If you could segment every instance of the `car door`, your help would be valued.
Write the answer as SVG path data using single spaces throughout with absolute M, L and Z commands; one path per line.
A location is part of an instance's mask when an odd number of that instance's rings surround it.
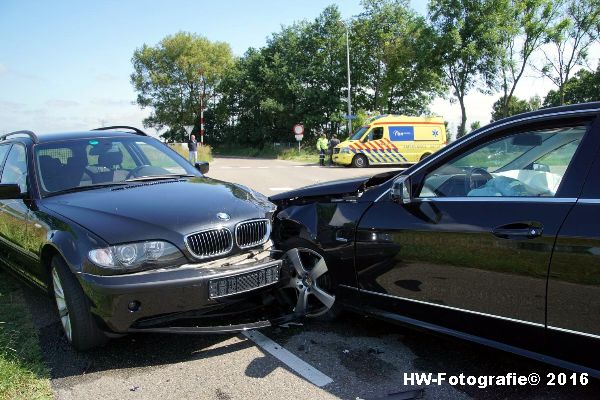
M 28 237 L 27 234 L 27 223 L 29 212 L 29 208 L 26 199 L 22 198 L 20 199 L 12 199 L 0 200 L 0 240 L 6 251 L 4 260 L 19 273 L 31 278 L 32 276 L 27 266 L 31 264 L 32 255 L 26 250 Z M 27 180 L 27 172 L 26 151 L 25 146 L 19 143 L 14 143 L 9 151 L 3 166 L 0 183 L 5 184 L 15 183 L 19 185 L 22 193 L 28 193 Z
M 555 354 L 562 358 L 581 364 L 599 367 L 597 355 L 600 349 L 600 159 L 598 154 L 590 171 L 581 195 L 571 211 L 559 232 L 550 268 L 548 287 L 548 316 L 547 320 L 550 345 Z
M 413 199 L 407 204 L 399 204 L 385 195 L 369 209 L 361 221 L 357 232 L 356 259 L 358 282 L 369 301 L 378 308 L 415 320 L 423 321 L 478 336 L 482 336 L 526 346 L 523 341 L 532 335 L 516 335 L 515 327 L 540 335 L 544 333 L 547 275 L 554 241 L 561 225 L 576 201 L 578 183 L 580 190 L 583 177 L 576 173 L 578 160 L 592 148 L 585 143 L 593 141 L 587 133 L 590 121 L 562 121 L 544 126 L 526 126 L 501 130 L 461 146 L 410 176 Z

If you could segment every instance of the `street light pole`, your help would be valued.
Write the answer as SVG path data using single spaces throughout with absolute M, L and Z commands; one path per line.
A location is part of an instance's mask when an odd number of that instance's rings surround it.
M 205 81 L 202 72 L 200 77 L 201 83 L 200 104 L 200 130 L 201 142 L 201 146 L 204 146 L 204 136 L 205 132 L 204 123 L 204 107 L 203 100 L 204 102 Z
M 347 92 L 348 114 L 348 136 L 352 135 L 352 121 L 351 92 L 350 68 L 350 58 L 349 35 L 349 30 L 347 25 L 345 23 L 346 31 L 346 36 L 347 58 L 347 86 L 348 94 Z

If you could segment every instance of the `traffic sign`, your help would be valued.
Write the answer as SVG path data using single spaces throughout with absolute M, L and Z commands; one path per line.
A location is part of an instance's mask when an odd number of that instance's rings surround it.
M 294 135 L 296 140 L 299 141 L 301 141 L 302 140 L 304 135 L 302 134 L 296 134 Z
M 353 120 L 357 118 L 357 116 L 355 115 L 349 115 L 348 114 L 344 115 L 345 120 L 346 119 Z
M 301 124 L 295 124 L 293 128 L 293 133 L 296 135 L 303 135 L 304 131 L 304 126 Z

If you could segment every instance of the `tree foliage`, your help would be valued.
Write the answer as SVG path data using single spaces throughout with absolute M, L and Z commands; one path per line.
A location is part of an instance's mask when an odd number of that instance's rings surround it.
M 527 112 L 534 111 L 541 108 L 541 100 L 537 95 L 528 100 L 524 99 L 520 99 L 515 96 L 511 96 L 508 103 L 508 108 L 504 101 L 504 97 L 499 98 L 494 104 L 493 107 L 491 122 L 497 121 L 503 118 Z
M 213 97 L 216 86 L 233 63 L 233 57 L 229 44 L 221 42 L 212 42 L 201 36 L 183 32 L 171 36 L 167 36 L 155 47 L 144 45 L 135 51 L 132 59 L 134 72 L 131 76 L 131 81 L 137 93 L 137 104 L 144 108 L 149 107 L 152 111 L 151 115 L 144 120 L 144 126 L 159 129 L 167 128 L 166 132 L 161 135 L 168 140 L 183 140 L 185 135 L 184 125 L 196 125 L 194 131 L 198 131 L 200 95 L 208 101 Z M 202 74 L 205 81 L 199 80 Z
M 600 101 L 600 64 L 595 72 L 583 69 L 578 71 L 575 75 L 564 84 L 562 96 L 559 91 L 551 90 L 544 99 L 544 107 L 558 106 L 562 104 L 572 104 L 596 101 Z
M 461 112 L 461 122 L 457 132 L 457 137 L 465 136 L 467 118 L 464 99 L 468 92 L 475 88 L 486 93 L 498 87 L 497 73 L 504 54 L 503 41 L 507 25 L 509 5 L 508 0 L 431 0 L 429 4 L 429 14 L 432 28 L 436 35 L 436 45 L 439 59 L 442 64 L 445 81 L 451 89 L 452 94 L 460 104 Z
M 571 76 L 576 67 L 586 65 L 589 47 L 599 38 L 598 28 L 600 23 L 600 0 L 562 0 L 559 4 L 557 16 L 545 39 L 549 45 L 547 49 L 542 49 L 545 61 L 543 68 L 538 69 L 543 75 L 551 80 L 557 87 L 561 104 L 564 104 L 564 86 Z
M 557 0 L 509 0 L 508 18 L 505 22 L 505 36 L 503 41 L 506 51 L 501 63 L 501 86 L 503 93 L 502 101 L 503 105 L 500 110 L 502 118 L 511 115 L 509 110 L 514 92 L 520 80 L 524 74 L 532 56 L 544 43 L 550 31 L 549 27 L 557 15 Z
M 362 13 L 344 22 L 336 5 L 328 6 L 313 20 L 301 21 L 273 33 L 262 48 L 250 48 L 240 57 L 233 57 L 229 44 L 210 41 L 203 36 L 182 32 L 166 37 L 154 46 L 144 45 L 135 51 L 132 59 L 134 70 L 131 81 L 137 93 L 137 104 L 152 111 L 143 124 L 163 131 L 162 136 L 170 141 L 185 139 L 184 126 L 194 124 L 194 133 L 199 130 L 200 99 L 203 98 L 208 143 L 260 147 L 276 142 L 293 142 L 292 126 L 298 122 L 305 125 L 305 142 L 312 146 L 318 129 L 343 137 L 347 137 L 347 81 L 346 48 L 350 48 L 351 85 L 354 127 L 359 126 L 375 114 L 429 115 L 433 98 L 448 95 L 460 105 L 461 121 L 455 136 L 462 137 L 468 129 L 465 96 L 475 90 L 489 94 L 501 92 L 501 96 L 493 107 L 493 120 L 540 108 L 540 99 L 521 100 L 513 96 L 518 84 L 536 62 L 535 53 L 543 54 L 544 63 L 537 62 L 538 70 L 554 82 L 558 89 L 548 94 L 544 104 L 551 105 L 598 99 L 598 74 L 586 70 L 587 53 L 592 42 L 598 39 L 600 0 L 430 0 L 427 18 L 412 11 L 407 0 L 362 0 Z M 573 72 L 583 66 L 582 70 L 572 78 Z

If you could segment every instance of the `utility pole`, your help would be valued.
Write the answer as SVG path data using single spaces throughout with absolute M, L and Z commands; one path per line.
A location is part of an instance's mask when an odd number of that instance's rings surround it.
M 349 30 L 347 24 L 344 24 L 346 29 L 346 36 L 347 58 L 347 86 L 348 94 L 347 92 L 348 114 L 348 136 L 352 136 L 353 132 L 352 131 L 352 121 L 351 92 L 350 68 L 350 58 L 349 35 Z

